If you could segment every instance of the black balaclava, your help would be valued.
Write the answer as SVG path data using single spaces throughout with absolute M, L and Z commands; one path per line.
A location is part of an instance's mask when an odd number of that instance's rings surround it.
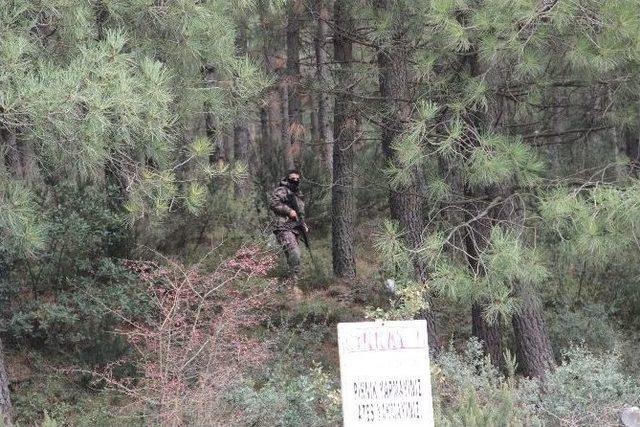
M 286 180 L 290 189 L 295 192 L 298 190 L 300 181 L 300 178 L 293 180 L 289 177 L 288 176 Z

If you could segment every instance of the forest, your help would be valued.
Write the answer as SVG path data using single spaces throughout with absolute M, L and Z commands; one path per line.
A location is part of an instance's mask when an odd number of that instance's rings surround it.
M 342 424 L 337 324 L 341 322 L 424 319 L 427 323 L 434 414 L 436 426 L 601 426 L 640 426 L 640 372 L 640 2 L 631 0 L 0 0 L 0 426 L 338 426 Z M 273 207 L 279 191 L 291 184 L 291 170 L 299 177 L 302 208 Z M 308 249 L 299 234 L 273 227 L 287 216 L 307 225 Z

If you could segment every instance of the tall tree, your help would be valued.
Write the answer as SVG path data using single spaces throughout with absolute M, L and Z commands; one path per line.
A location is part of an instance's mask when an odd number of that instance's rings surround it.
M 286 51 L 287 55 L 286 66 L 285 79 L 288 114 L 288 124 L 287 131 L 292 152 L 293 162 L 297 164 L 301 164 L 303 146 L 304 130 L 302 119 L 301 102 L 301 85 L 300 56 L 301 42 L 300 33 L 304 4 L 303 0 L 289 0 L 288 7 L 286 34 Z
M 548 331 L 545 324 L 542 308 L 538 301 L 535 288 L 514 277 L 511 281 L 512 294 L 520 304 L 511 317 L 515 338 L 517 359 L 524 374 L 533 377 L 542 377 L 555 366 L 555 362 Z M 505 136 L 505 149 L 512 149 L 520 146 L 520 140 L 512 135 L 513 129 L 516 122 L 516 102 L 507 96 L 502 96 L 500 88 L 509 80 L 508 76 L 511 74 L 510 65 L 504 64 L 494 64 L 485 57 L 486 65 L 471 75 L 477 77 L 484 74 L 486 81 L 494 87 L 495 95 L 488 99 L 487 113 L 479 131 L 483 134 L 497 133 Z M 509 179 L 496 183 L 492 193 L 503 200 L 499 209 L 493 209 L 493 220 L 502 228 L 516 228 L 519 235 L 523 234 L 522 225 L 526 220 L 526 208 L 518 205 L 519 198 L 516 188 L 519 180 L 517 166 L 514 165 Z M 546 12 L 556 3 L 553 1 L 541 2 L 538 18 L 545 21 Z M 532 155 L 527 163 L 534 165 L 537 157 Z
M 13 426 L 13 413 L 9 389 L 9 380 L 6 369 L 4 349 L 0 338 L 0 415 L 5 426 Z M 14 173 L 21 170 L 21 164 L 20 153 L 16 145 L 16 135 L 8 130 L 5 125 L 0 125 L 0 146 L 5 151 L 7 158 L 5 159 L 6 167 L 8 170 Z M 0 264 L 2 268 L 2 279 L 6 280 L 5 264 L 5 260 L 0 257 Z M 0 124 L 4 121 L 0 119 Z
M 269 136 L 267 140 L 262 139 L 263 162 L 274 167 L 274 169 L 282 169 L 282 162 L 286 168 L 293 168 L 293 163 L 288 135 L 288 111 L 282 112 L 286 101 L 286 91 L 282 77 L 282 71 L 284 66 L 281 49 L 282 45 L 281 29 L 277 21 L 278 17 L 271 16 L 270 11 L 269 0 L 260 0 L 258 4 L 260 35 L 264 68 L 269 75 L 276 80 L 268 89 L 265 95 L 262 107 L 265 119 L 261 123 L 267 127 L 262 130 L 262 135 Z M 280 154 L 283 158 L 276 158 L 275 154 Z M 282 172 L 278 170 L 276 177 Z
M 9 379 L 7 373 L 5 361 L 4 350 L 1 339 L 0 342 L 0 412 L 3 424 L 6 426 L 13 426 L 13 410 L 9 392 Z
M 316 30 L 314 36 L 315 72 L 315 91 L 317 110 L 316 118 L 318 138 L 317 144 L 320 144 L 320 150 L 321 156 L 328 169 L 332 171 L 332 144 L 333 134 L 329 117 L 329 97 L 326 88 L 329 79 L 328 66 L 328 56 L 325 45 L 328 32 L 328 22 L 330 17 L 329 13 L 328 0 L 318 0 L 315 2 L 316 24 Z
M 379 78 L 380 92 L 383 102 L 383 117 L 381 123 L 381 137 L 383 152 L 388 163 L 393 167 L 402 167 L 396 145 L 406 129 L 406 124 L 411 120 L 413 111 L 409 62 L 410 54 L 410 43 L 407 39 L 407 29 L 403 26 L 407 19 L 406 10 L 393 10 L 391 29 L 388 38 L 379 49 L 377 56 L 377 62 L 379 69 Z M 389 191 L 389 204 L 392 218 L 398 222 L 402 228 L 409 250 L 415 252 L 423 246 L 423 234 L 425 227 L 422 211 L 422 200 L 419 176 L 419 171 L 415 168 L 409 172 L 409 179 Z M 436 330 L 433 312 L 431 307 L 423 313 L 428 327 L 430 348 L 437 352 L 441 345 Z M 416 279 L 426 285 L 428 277 L 426 262 L 416 253 L 413 258 Z M 389 16 L 395 3 L 389 0 L 378 0 L 375 5 L 379 13 L 384 16 Z
M 234 124 L 234 161 L 239 162 L 248 163 L 249 159 L 250 133 L 247 125 L 248 113 L 237 118 Z M 241 60 L 247 60 L 248 48 L 247 24 L 244 20 L 240 19 L 238 25 L 235 43 L 236 44 L 237 54 Z M 243 194 L 246 190 L 246 186 L 241 184 L 236 187 L 239 194 Z
M 336 0 L 334 6 L 334 44 L 335 60 L 339 65 L 335 73 L 337 85 L 339 89 L 336 96 L 334 112 L 333 180 L 332 185 L 332 249 L 333 271 L 337 277 L 353 278 L 356 274 L 354 242 L 355 214 L 354 183 L 354 152 L 358 136 L 358 120 L 353 98 L 353 92 L 355 83 L 352 65 L 353 59 L 353 41 L 354 25 L 350 3 L 346 0 Z
M 491 230 L 494 223 L 489 205 L 492 200 L 486 201 L 491 195 L 487 194 L 482 198 L 477 192 L 464 194 L 469 198 L 465 211 L 465 221 L 469 224 L 465 236 L 465 245 L 469 266 L 476 277 L 481 277 L 487 274 L 485 268 L 481 261 L 481 254 L 490 247 Z M 478 338 L 483 344 L 486 353 L 490 356 L 492 363 L 497 366 L 501 366 L 503 361 L 502 334 L 498 318 L 489 323 L 486 318 L 485 305 L 482 301 L 473 303 L 471 312 L 472 328 L 472 335 Z
M 468 200 L 465 211 L 465 221 L 468 225 L 468 230 L 465 235 L 466 258 L 473 273 L 477 278 L 486 275 L 485 267 L 481 261 L 481 254 L 488 249 L 490 245 L 491 230 L 495 223 L 493 216 L 495 209 L 490 209 L 489 204 L 497 197 L 495 189 L 490 186 L 473 186 L 466 183 L 463 190 L 464 195 Z M 472 334 L 482 342 L 485 350 L 494 365 L 501 366 L 503 359 L 502 336 L 499 319 L 488 322 L 485 315 L 486 307 L 484 301 L 477 301 L 472 306 L 471 312 Z M 469 130 L 463 139 L 461 150 L 466 163 L 470 162 L 474 149 L 478 147 L 478 134 L 486 127 L 487 116 L 481 109 L 476 108 L 464 113 L 464 119 Z M 477 78 L 481 76 L 483 71 L 478 59 L 477 49 L 472 45 L 471 52 L 462 54 L 462 69 L 470 78 Z M 465 17 L 458 18 L 464 23 Z
M 2 254 L 13 267 L 10 278 L 1 283 L 3 295 L 22 293 L 22 282 L 12 280 L 20 269 L 28 269 L 35 263 L 48 262 L 57 249 L 55 227 L 50 227 L 51 213 L 68 194 L 88 188 L 104 197 L 109 196 L 104 170 L 112 170 L 125 184 L 121 196 L 126 198 L 119 207 L 128 212 L 131 222 L 148 226 L 181 205 L 192 214 L 204 205 L 208 180 L 220 172 L 207 162 L 212 146 L 203 133 L 203 105 L 208 105 L 216 120 L 228 127 L 233 122 L 237 97 L 229 87 L 242 87 L 240 98 L 253 97 L 263 89 L 265 78 L 253 67 L 238 68 L 241 62 L 235 57 L 232 22 L 224 12 L 226 2 L 206 1 L 169 2 L 161 6 L 145 2 L 118 4 L 106 1 L 41 3 L 19 0 L 3 3 L 0 9 L 0 93 L 0 141 L 2 152 L 7 154 L 0 175 L 0 232 L 3 237 Z M 72 294 L 74 284 L 51 277 L 44 280 L 32 279 L 35 296 L 45 292 L 53 305 Z M 0 410 L 10 411 L 6 371 L 0 356 Z M 105 210 L 99 220 L 117 223 L 125 231 L 120 214 Z M 102 243 L 92 242 L 90 250 L 99 252 Z M 90 257 L 88 264 L 100 261 Z M 215 68 L 216 79 L 209 74 Z

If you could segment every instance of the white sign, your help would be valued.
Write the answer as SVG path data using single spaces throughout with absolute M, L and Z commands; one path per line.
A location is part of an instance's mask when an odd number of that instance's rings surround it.
M 383 427 L 434 426 L 432 403 L 427 328 L 425 319 L 415 321 L 398 321 L 343 323 L 338 323 L 338 335 L 344 427 Z

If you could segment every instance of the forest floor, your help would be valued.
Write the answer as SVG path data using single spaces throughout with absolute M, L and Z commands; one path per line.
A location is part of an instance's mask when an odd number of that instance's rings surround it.
M 339 361 L 337 341 L 337 323 L 367 320 L 367 309 L 388 306 L 390 295 L 386 290 L 375 259 L 364 256 L 359 260 L 359 278 L 352 280 L 333 279 L 331 272 L 330 243 L 325 240 L 314 240 L 313 257 L 303 248 L 303 272 L 297 281 L 286 278 L 283 259 L 278 259 L 278 266 L 268 274 L 277 288 L 272 294 L 274 300 L 270 302 L 268 317 L 261 329 L 250 334 L 270 343 L 274 351 L 274 364 L 285 368 L 287 378 L 283 381 L 293 381 L 320 366 L 332 389 L 339 388 Z M 12 396 L 19 423 L 26 425 L 38 425 L 48 416 L 64 425 L 134 425 L 127 408 L 131 402 L 129 397 L 103 385 L 96 388 L 90 375 L 71 374 L 78 362 L 67 356 L 67 349 L 61 349 L 56 353 L 19 348 L 7 353 L 7 363 L 12 385 Z M 271 245 L 271 250 L 280 255 L 278 248 Z M 114 423 L 113 413 L 120 414 L 114 419 L 122 419 Z M 248 367 L 249 376 L 256 374 Z
M 334 279 L 331 273 L 330 242 L 326 240 L 313 240 L 313 257 L 303 248 L 303 271 L 297 282 L 286 278 L 282 258 L 262 282 L 256 282 L 255 286 L 275 287 L 268 294 L 271 299 L 265 306 L 267 315 L 257 328 L 246 331 L 246 335 L 266 344 L 270 353 L 267 363 L 256 367 L 242 366 L 242 381 L 229 387 L 224 396 L 210 396 L 228 406 L 213 415 L 216 420 L 225 419 L 225 425 L 256 425 L 318 426 L 339 425 L 339 359 L 337 340 L 337 323 L 370 320 L 368 314 L 375 308 L 389 308 L 393 295 L 386 289 L 380 261 L 369 245 L 358 248 L 358 278 L 351 280 Z M 67 348 L 53 353 L 18 347 L 7 352 L 7 360 L 17 421 L 22 425 L 73 426 L 142 426 L 154 423 L 134 409 L 130 397 L 103 384 L 96 385 L 90 375 L 72 373 L 73 366 Z M 440 336 L 448 349 L 455 350 L 443 360 L 438 359 L 434 372 L 453 412 L 463 414 L 469 411 L 488 417 L 502 407 L 509 413 L 522 406 L 530 392 L 526 389 L 520 390 L 517 382 L 504 382 L 489 371 L 478 370 L 480 359 L 465 359 L 471 330 L 467 306 L 436 297 L 433 302 Z M 575 362 L 588 370 L 603 369 L 602 373 L 594 376 L 593 384 L 579 385 L 586 390 L 602 390 L 600 382 L 610 378 L 616 393 L 626 392 L 624 388 L 617 392 L 620 376 L 605 357 L 601 360 L 588 355 Z M 549 400 L 572 403 L 577 389 L 566 385 Z M 472 388 L 484 406 L 469 409 L 466 392 Z M 630 360 L 631 351 L 624 349 L 626 370 L 637 365 L 637 354 Z M 553 333 L 558 325 L 566 326 L 567 322 L 552 316 L 549 322 Z M 598 405 L 611 404 L 620 405 L 613 397 L 607 396 Z M 267 243 L 270 253 L 280 255 L 276 245 Z M 504 337 L 507 344 L 512 347 L 513 336 L 507 332 Z M 41 424 L 48 415 L 59 424 Z M 221 425 L 206 421 L 187 425 Z M 518 418 L 525 421 L 534 411 L 530 411 Z M 579 371 L 581 367 L 569 366 L 569 372 Z M 561 334 L 553 334 L 557 343 Z M 481 372 L 488 377 L 476 377 Z M 627 396 L 623 403 L 632 402 Z M 625 345 L 633 346 L 628 339 Z

